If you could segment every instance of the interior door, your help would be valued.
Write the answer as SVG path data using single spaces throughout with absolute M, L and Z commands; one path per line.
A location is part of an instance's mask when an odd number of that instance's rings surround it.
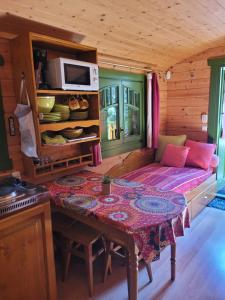
M 221 76 L 220 95 L 219 116 L 218 129 L 219 135 L 217 147 L 218 147 L 217 152 L 218 155 L 220 159 L 220 163 L 217 172 L 217 176 L 220 180 L 221 179 L 225 177 L 225 69 L 223 68 L 222 68 L 221 72 Z
M 214 58 L 208 60 L 208 64 L 211 68 L 210 85 L 209 112 L 208 125 L 208 141 L 217 145 L 216 153 L 218 154 L 220 160 L 219 165 L 217 169 L 217 179 L 221 180 L 225 178 L 225 106 L 224 102 L 225 102 L 224 96 L 225 92 L 225 57 L 223 58 Z

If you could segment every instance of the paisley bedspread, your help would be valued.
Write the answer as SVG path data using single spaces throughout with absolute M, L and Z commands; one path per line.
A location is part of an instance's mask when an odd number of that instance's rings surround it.
M 63 177 L 53 182 L 46 183 L 55 204 L 59 206 L 74 210 L 87 216 L 94 216 L 104 223 L 109 224 L 133 236 L 136 243 L 143 258 L 148 262 L 159 258 L 161 248 L 175 243 L 175 238 L 184 235 L 184 228 L 189 226 L 189 215 L 185 200 L 182 194 L 166 191 L 161 191 L 156 188 L 138 182 L 134 182 L 118 178 L 114 179 L 112 183 L 112 191 L 110 195 L 102 195 L 102 176 L 95 173 L 83 170 L 72 175 Z

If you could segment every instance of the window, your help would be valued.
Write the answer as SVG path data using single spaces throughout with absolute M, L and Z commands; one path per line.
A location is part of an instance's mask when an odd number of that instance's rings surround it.
M 145 144 L 145 130 L 144 107 L 144 94 L 145 76 L 143 75 L 132 74 L 116 71 L 101 69 L 100 72 L 100 96 L 101 118 L 102 144 L 102 149 L 103 157 L 107 157 L 134 150 L 143 147 Z

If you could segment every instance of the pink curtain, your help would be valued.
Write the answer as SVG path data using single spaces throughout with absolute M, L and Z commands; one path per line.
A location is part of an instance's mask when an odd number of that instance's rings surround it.
M 153 73 L 152 78 L 152 148 L 155 149 L 156 149 L 158 145 L 159 127 L 159 112 L 160 100 L 159 87 L 156 73 Z
M 147 76 L 147 146 L 148 148 L 152 148 L 152 73 L 148 73 Z
M 101 164 L 102 162 L 101 146 L 99 142 L 98 144 L 92 145 L 93 163 L 91 166 L 95 167 Z

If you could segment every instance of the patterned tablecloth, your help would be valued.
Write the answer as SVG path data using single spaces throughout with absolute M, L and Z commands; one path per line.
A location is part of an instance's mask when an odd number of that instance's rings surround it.
M 75 210 L 82 214 L 94 216 L 103 222 L 114 226 L 132 235 L 143 258 L 148 262 L 159 258 L 161 248 L 175 243 L 175 238 L 184 235 L 184 228 L 189 226 L 189 216 L 184 196 L 178 193 L 157 191 L 157 188 L 148 186 L 140 183 L 128 181 L 123 179 L 114 179 L 112 185 L 112 194 L 105 196 L 101 194 L 102 188 L 101 186 L 102 176 L 93 172 L 85 171 L 79 171 L 73 175 L 67 176 L 46 184 L 53 198 L 54 203 L 58 206 L 60 206 Z

